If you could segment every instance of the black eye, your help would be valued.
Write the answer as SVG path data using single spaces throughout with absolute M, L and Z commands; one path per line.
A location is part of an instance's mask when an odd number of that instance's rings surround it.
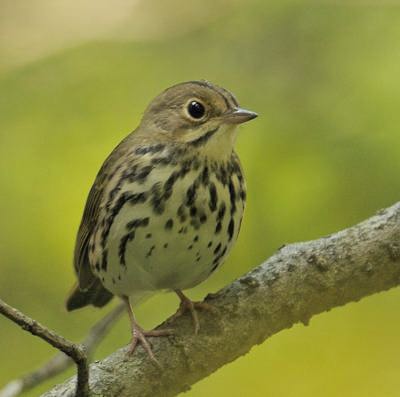
M 188 108 L 188 112 L 190 116 L 196 119 L 199 119 L 203 117 L 205 113 L 205 107 L 200 102 L 196 101 L 193 101 L 189 103 Z

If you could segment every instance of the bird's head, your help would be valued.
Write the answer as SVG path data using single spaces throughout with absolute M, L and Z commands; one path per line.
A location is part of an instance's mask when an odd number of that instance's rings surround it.
M 140 127 L 141 133 L 147 135 L 147 139 L 168 143 L 175 143 L 203 150 L 208 154 L 220 155 L 225 152 L 231 152 L 235 141 L 237 125 L 255 118 L 257 114 L 251 111 L 240 108 L 236 99 L 229 91 L 205 81 L 191 81 L 172 86 L 164 91 L 153 100 L 145 111 Z

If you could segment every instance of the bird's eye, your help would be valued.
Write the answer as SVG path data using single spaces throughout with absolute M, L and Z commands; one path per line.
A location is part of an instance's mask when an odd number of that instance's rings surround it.
M 201 119 L 205 114 L 205 108 L 203 104 L 198 101 L 191 101 L 188 105 L 187 110 L 190 116 L 195 119 Z

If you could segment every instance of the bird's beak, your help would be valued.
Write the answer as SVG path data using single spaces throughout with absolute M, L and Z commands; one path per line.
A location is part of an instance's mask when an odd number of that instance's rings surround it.
M 234 109 L 229 111 L 222 115 L 222 119 L 224 123 L 231 124 L 240 124 L 246 122 L 255 118 L 259 115 L 258 114 L 249 110 L 244 109 L 240 108 L 236 108 Z

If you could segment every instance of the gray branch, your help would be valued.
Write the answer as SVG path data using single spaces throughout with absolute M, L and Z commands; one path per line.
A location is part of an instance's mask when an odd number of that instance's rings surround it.
M 188 389 L 191 385 L 212 373 L 217 369 L 245 354 L 255 345 L 261 343 L 271 336 L 299 322 L 307 324 L 311 316 L 396 286 L 400 283 L 400 202 L 361 224 L 329 236 L 314 241 L 287 245 L 261 265 L 212 296 L 207 296 L 206 301 L 216 307 L 220 313 L 200 313 L 201 329 L 199 334 L 195 336 L 189 314 L 174 320 L 170 324 L 164 323 L 160 327 L 173 326 L 177 332 L 174 337 L 154 339 L 154 352 L 163 367 L 162 371 L 155 367 L 140 346 L 132 357 L 127 356 L 127 348 L 122 348 L 103 360 L 90 365 L 90 396 L 139 396 L 143 397 L 172 396 Z M 73 378 L 47 392 L 44 397 L 73 396 L 77 379 Z
M 9 305 L 0 299 L 0 313 L 18 325 L 24 330 L 40 338 L 61 351 L 71 358 L 76 363 L 77 369 L 77 380 L 74 392 L 72 393 L 78 397 L 87 397 L 89 393 L 88 385 L 89 371 L 86 352 L 83 346 L 69 341 L 48 328 Z M 6 391 L 9 394 L 13 392 L 16 384 L 8 387 Z
M 72 359 L 61 351 L 57 354 L 41 367 L 29 373 L 18 379 L 13 380 L 6 385 L 0 391 L 0 397 L 17 397 L 22 393 L 33 388 L 39 384 L 61 373 L 71 366 L 74 363 Z M 96 348 L 125 309 L 125 304 L 120 304 L 104 317 L 95 324 L 90 330 L 88 334 L 82 343 L 87 353 L 87 356 L 90 358 Z

